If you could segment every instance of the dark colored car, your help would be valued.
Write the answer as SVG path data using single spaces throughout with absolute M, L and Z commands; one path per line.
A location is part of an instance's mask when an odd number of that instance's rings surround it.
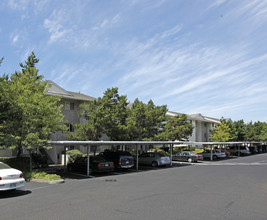
M 115 169 L 116 168 L 131 168 L 135 165 L 133 156 L 128 152 L 126 151 L 104 151 L 106 152 L 102 152 L 98 155 L 100 156 L 106 159 L 106 160 L 114 162 Z
M 108 161 L 103 158 L 99 156 L 90 156 L 89 160 L 90 164 L 89 163 L 90 167 L 89 172 L 92 173 L 96 173 L 113 171 L 114 169 L 114 163 L 110 161 Z M 80 157 L 72 163 L 69 163 L 67 167 L 69 171 L 74 171 L 87 172 L 87 157 Z
M 172 160 L 184 161 L 188 161 L 189 163 L 194 162 L 196 162 L 200 160 L 203 160 L 203 155 L 194 153 L 195 152 L 188 151 L 184 151 L 179 153 L 178 153 L 172 156 Z

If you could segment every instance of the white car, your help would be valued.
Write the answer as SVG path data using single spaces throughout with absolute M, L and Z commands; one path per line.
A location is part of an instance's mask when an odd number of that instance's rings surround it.
M 11 167 L 4 163 L 0 162 L 0 191 L 13 190 L 15 190 L 24 187 L 25 183 L 25 179 L 23 177 L 23 173 L 20 171 Z

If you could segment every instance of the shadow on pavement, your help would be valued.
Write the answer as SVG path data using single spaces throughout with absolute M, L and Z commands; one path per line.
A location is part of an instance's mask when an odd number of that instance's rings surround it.
M 190 166 L 194 164 L 187 163 L 183 163 L 175 162 L 172 167 L 170 166 L 150 167 L 152 166 L 139 166 L 138 170 L 135 169 L 137 168 L 127 169 L 120 169 L 113 171 L 105 173 L 97 173 L 89 174 L 92 176 L 88 177 L 87 178 L 86 173 L 82 172 L 65 172 L 57 173 L 64 179 L 78 179 L 76 180 L 83 179 L 92 178 L 105 177 L 109 178 L 108 177 L 116 175 L 125 175 L 134 173 L 139 172 L 147 172 L 155 170 L 159 170 L 170 169 L 180 167 Z
M 6 191 L 0 192 L 0 199 L 10 198 L 23 196 L 33 193 L 29 190 L 10 190 Z

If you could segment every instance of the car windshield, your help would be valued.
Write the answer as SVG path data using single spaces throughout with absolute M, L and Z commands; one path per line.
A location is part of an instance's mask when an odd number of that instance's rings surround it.
M 131 156 L 131 154 L 129 152 L 125 151 L 121 151 L 118 153 L 122 156 Z
M 10 169 L 11 167 L 6 164 L 2 163 L 0 163 L 0 169 Z
M 194 152 L 189 152 L 190 155 L 196 155 L 196 153 Z
M 101 162 L 105 162 L 106 160 L 104 158 L 100 157 L 90 157 L 90 159 L 91 161 L 96 163 L 97 161 L 97 163 Z

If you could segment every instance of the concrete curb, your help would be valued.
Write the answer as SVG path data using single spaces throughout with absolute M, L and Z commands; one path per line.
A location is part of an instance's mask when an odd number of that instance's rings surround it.
M 30 181 L 35 182 L 41 183 L 54 184 L 60 184 L 65 182 L 65 180 L 64 179 L 56 180 L 46 181 L 48 180 L 34 179 L 30 179 Z

